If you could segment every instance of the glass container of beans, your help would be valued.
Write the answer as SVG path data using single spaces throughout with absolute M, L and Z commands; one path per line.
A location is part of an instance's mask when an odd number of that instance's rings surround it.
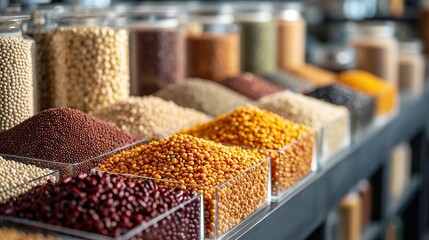
M 276 24 L 273 18 L 273 9 L 272 4 L 266 3 L 254 4 L 236 4 L 234 14 L 236 21 L 240 27 L 241 51 L 241 69 L 243 72 L 262 73 L 271 72 L 276 70 Z
M 112 104 L 125 99 L 129 96 L 130 91 L 129 72 L 129 41 L 127 29 L 108 26 L 111 22 L 106 11 L 96 10 L 84 10 L 55 15 L 55 20 L 59 25 L 53 36 L 53 47 L 55 50 L 55 85 L 57 96 L 54 102 L 55 107 L 69 107 L 78 109 L 82 111 L 87 112 Z
M 399 44 L 399 74 L 398 78 L 399 84 L 399 89 L 402 91 L 408 92 L 416 95 L 422 92 L 424 87 L 425 64 L 423 55 L 421 54 L 422 48 L 420 40 L 411 40 L 409 41 L 401 41 Z
M 116 175 L 99 173 L 85 174 L 70 178 L 61 179 L 56 183 L 49 183 L 41 187 L 33 189 L 20 197 L 10 200 L 0 207 L 2 214 L 0 218 L 1 226 L 11 227 L 32 233 L 43 233 L 56 236 L 60 239 L 84 239 L 97 240 L 101 239 L 114 240 L 121 239 L 125 240 L 138 239 L 152 240 L 165 239 L 183 239 L 196 240 L 203 239 L 203 198 L 201 194 L 191 192 L 178 189 L 171 189 L 163 188 L 147 179 L 137 178 L 129 179 Z M 34 214 L 34 207 L 46 204 L 44 208 Z
M 193 77 L 213 80 L 218 81 L 227 77 L 240 74 L 240 41 L 238 25 L 234 23 L 233 10 L 231 5 L 203 4 L 199 5 L 191 6 L 188 14 L 185 19 L 187 34 L 187 73 L 188 77 Z
M 2 13 L 0 15 L 0 131 L 6 130 L 20 123 L 33 115 L 36 107 L 35 105 L 34 78 L 34 41 L 26 37 L 22 34 L 21 27 L 23 21 L 28 20 L 31 16 L 25 15 Z
M 54 70 L 55 62 L 54 50 L 52 44 L 53 31 L 56 29 L 57 24 L 51 18 L 52 14 L 66 11 L 64 7 L 58 6 L 50 8 L 37 10 L 32 13 L 31 20 L 25 24 L 25 33 L 33 38 L 36 44 L 36 71 L 37 91 L 39 110 L 43 110 L 54 106 L 55 92 L 55 74 Z
M 358 30 L 356 36 L 350 41 L 355 50 L 356 66 L 357 69 L 367 71 L 385 80 L 394 86 L 398 86 L 398 44 L 394 36 L 395 30 L 393 23 L 389 22 L 366 22 L 358 25 Z
M 305 64 L 305 48 L 306 26 L 305 19 L 301 16 L 302 5 L 297 2 L 288 2 L 290 3 L 279 4 L 276 8 L 278 9 L 277 20 L 278 18 L 277 27 L 277 47 L 278 51 L 277 58 L 277 63 L 278 67 L 284 70 L 290 70 L 301 67 Z
M 118 8 L 119 16 L 125 16 L 126 26 L 129 31 L 130 45 L 131 88 L 132 94 L 140 96 L 152 93 L 169 85 L 183 81 L 185 72 L 185 59 L 184 32 L 179 22 L 179 16 L 180 10 L 179 6 L 159 6 L 131 5 L 127 7 Z
M 221 144 L 184 134 L 176 134 L 168 138 L 144 144 L 138 144 L 117 150 L 99 157 L 101 163 L 95 171 L 121 175 L 128 177 L 140 176 L 167 188 L 176 188 L 201 193 L 204 197 L 204 213 L 205 237 L 212 239 L 223 239 L 231 236 L 245 226 L 240 223 L 253 217 L 257 217 L 269 205 L 271 196 L 270 165 L 270 159 L 257 150 L 246 149 L 235 146 L 225 146 Z

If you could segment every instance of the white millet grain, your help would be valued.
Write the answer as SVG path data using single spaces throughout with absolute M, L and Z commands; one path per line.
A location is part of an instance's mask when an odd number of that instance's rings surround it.
M 94 116 L 103 120 L 114 124 L 124 130 L 148 140 L 156 139 L 156 140 L 164 138 L 180 130 L 210 119 L 207 115 L 196 110 L 179 106 L 172 101 L 168 101 L 158 97 L 152 96 L 146 96 L 144 97 L 131 97 L 128 99 L 120 102 L 97 110 L 93 112 Z
M 258 101 L 256 105 L 261 108 L 273 112 L 294 122 L 309 126 L 318 132 L 322 128 L 324 129 L 324 133 L 322 141 L 323 145 L 323 158 L 327 160 L 350 142 L 350 119 L 347 107 L 334 105 L 320 100 L 297 93 L 287 91 L 285 92 L 277 93 L 263 98 Z
M 0 131 L 6 130 L 20 123 L 34 114 L 33 76 L 33 62 L 32 53 L 33 41 L 20 36 L 0 36 Z
M 129 63 L 128 40 L 128 32 L 123 29 L 114 29 L 107 27 L 60 27 L 55 31 L 53 39 L 53 45 L 55 49 L 55 55 L 57 63 L 55 68 L 56 78 L 56 91 L 58 94 L 55 105 L 58 107 L 69 107 L 78 109 L 85 112 L 89 112 L 98 108 L 112 104 L 125 99 L 129 96 L 130 92 L 129 81 Z
M 46 168 L 40 168 L 34 165 L 21 163 L 11 160 L 7 160 L 0 156 L 0 202 L 3 202 L 9 199 L 10 197 L 17 196 L 29 190 L 33 187 L 46 183 L 49 179 L 54 180 L 55 176 L 52 175 L 46 176 L 54 171 Z

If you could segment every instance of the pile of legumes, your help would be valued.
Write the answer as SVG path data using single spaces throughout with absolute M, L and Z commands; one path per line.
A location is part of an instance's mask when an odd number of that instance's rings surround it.
M 124 131 L 111 124 L 104 122 L 78 110 L 65 108 L 52 108 L 41 112 L 18 125 L 6 131 L 0 132 L 0 153 L 33 158 L 64 163 L 78 163 L 136 141 L 141 139 Z M 58 169 L 58 166 L 48 164 L 45 166 L 52 169 L 59 170 L 62 175 L 68 170 L 64 169 Z M 88 171 L 92 168 L 88 162 L 89 166 L 85 165 L 80 166 L 79 172 Z
M 0 205 L 0 211 L 5 215 L 22 218 L 111 237 L 118 237 L 126 233 L 130 230 L 147 222 L 175 207 L 190 200 L 193 196 L 189 193 L 181 190 L 162 188 L 149 181 L 137 181 L 99 172 L 90 175 L 82 174 L 72 178 L 63 178 L 57 183 L 50 183 L 37 187 L 26 193 L 5 203 Z M 198 239 L 200 200 L 185 206 L 175 214 L 170 215 L 169 219 L 163 219 L 155 225 L 135 236 L 136 239 Z
M 201 79 L 189 79 L 179 84 L 172 85 L 162 90 L 158 91 L 155 95 L 164 99 L 173 101 L 180 106 L 192 108 L 205 113 L 209 115 L 214 116 L 231 111 L 236 108 L 244 105 L 251 100 L 217 83 Z
M 27 233 L 16 229 L 4 227 L 0 227 L 0 235 L 3 239 L 12 240 L 56 240 L 57 238 L 50 236 L 44 235 L 39 233 L 35 234 L 31 233 Z
M 302 79 L 296 76 L 291 74 L 284 71 L 275 71 L 273 72 L 269 72 L 258 74 L 260 75 L 265 79 L 273 83 L 274 84 L 281 86 L 289 90 L 296 92 L 306 92 L 315 88 L 313 85 Z
M 26 164 L 17 162 L 12 160 L 7 160 L 0 156 L 0 202 L 3 202 L 10 198 L 10 197 L 17 196 L 31 189 L 32 187 L 44 184 L 50 180 L 55 180 L 55 176 L 50 174 L 55 172 L 47 168 L 43 169 L 30 164 Z
M 313 160 L 314 135 L 310 128 L 306 126 L 294 123 L 268 111 L 247 105 L 227 114 L 221 115 L 208 122 L 183 130 L 183 133 L 211 140 L 217 142 L 243 146 L 261 149 L 265 155 L 270 155 L 272 160 L 272 179 L 273 195 L 276 196 L 310 173 Z M 286 147 L 293 143 L 292 147 Z
M 329 86 L 316 89 L 306 94 L 306 95 L 320 99 L 329 102 L 333 104 L 340 105 L 344 106 L 348 108 L 351 114 L 352 133 L 356 133 L 370 124 L 374 118 L 375 112 L 375 102 L 374 98 L 349 88 L 343 85 L 339 84 L 334 84 Z
M 197 111 L 193 109 L 181 107 L 174 103 L 155 96 L 146 96 L 144 97 L 131 97 L 126 100 L 95 110 L 92 114 L 98 118 L 112 123 L 126 131 L 134 134 L 148 140 L 164 138 L 171 135 L 181 129 L 207 120 L 210 118 L 205 114 Z
M 86 112 L 93 110 L 99 107 L 108 105 L 124 99 L 130 95 L 128 32 L 124 29 L 113 29 L 109 27 L 59 27 L 55 32 L 52 42 L 55 50 L 55 59 L 56 57 L 55 72 L 56 81 L 55 83 L 57 96 L 55 100 L 55 106 L 60 107 L 71 107 Z
M 323 145 L 323 154 L 324 158 L 330 158 L 341 149 L 349 144 L 350 140 L 350 119 L 348 110 L 346 107 L 334 105 L 317 99 L 288 91 L 271 95 L 263 98 L 257 103 L 257 106 L 263 109 L 273 112 L 294 122 L 307 125 L 311 127 L 316 131 L 324 129 L 323 137 L 322 141 Z
M 228 87 L 233 90 L 238 92 L 243 95 L 252 99 L 256 100 L 260 98 L 274 93 L 279 92 L 285 90 L 282 87 L 275 85 L 270 82 L 251 73 L 241 73 L 241 74 L 228 77 L 218 81 L 223 85 Z
M 174 187 L 191 190 L 204 194 L 204 205 L 206 236 L 211 238 L 222 235 L 267 203 L 268 179 L 268 162 L 259 151 L 230 146 L 225 146 L 221 144 L 187 135 L 178 134 L 163 140 L 151 142 L 147 145 L 140 145 L 128 151 L 123 151 L 107 159 L 104 163 L 99 165 L 100 170 L 138 175 L 168 181 L 160 181 L 159 184 L 166 187 Z M 217 186 L 229 180 L 231 181 L 221 186 Z M 241 173 L 253 166 L 255 166 L 243 174 Z

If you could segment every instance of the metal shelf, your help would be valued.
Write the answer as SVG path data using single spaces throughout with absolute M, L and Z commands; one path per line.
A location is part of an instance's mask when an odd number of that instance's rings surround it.
M 427 88 L 420 97 L 401 96 L 401 110 L 399 114 L 382 126 L 368 131 L 359 139 L 333 159 L 330 165 L 320 171 L 309 179 L 297 190 L 281 202 L 272 204 L 264 214 L 250 222 L 247 226 L 236 232 L 230 239 L 304 239 L 312 233 L 325 219 L 330 209 L 336 206 L 342 197 L 361 180 L 369 177 L 384 163 L 392 148 L 397 144 L 403 141 L 408 141 L 423 129 L 429 121 L 429 92 Z

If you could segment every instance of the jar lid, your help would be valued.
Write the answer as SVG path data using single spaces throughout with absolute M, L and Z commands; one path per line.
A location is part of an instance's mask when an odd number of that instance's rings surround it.
M 273 12 L 274 8 L 272 3 L 268 2 L 262 2 L 258 3 L 250 4 L 246 2 L 239 2 L 233 4 L 235 18 L 237 21 L 256 22 L 264 22 L 271 21 L 273 17 Z
M 137 4 L 122 4 L 112 7 L 113 13 L 109 14 L 114 18 L 124 18 L 125 24 L 127 27 L 134 28 L 149 28 L 153 27 L 158 28 L 166 28 L 177 27 L 179 24 L 179 18 L 182 11 L 181 6 L 175 5 L 159 5 Z
M 374 37 L 382 37 L 387 38 L 394 37 L 395 31 L 395 26 L 393 22 L 387 21 L 383 22 L 377 21 L 367 21 L 369 22 L 364 22 L 359 24 L 357 33 L 361 36 Z
M 302 18 L 303 5 L 299 2 L 289 2 L 285 3 L 278 4 L 274 7 L 278 10 L 277 16 L 279 20 L 280 19 L 286 21 L 296 21 Z
M 20 21 L 25 21 L 30 19 L 30 15 L 28 14 L 23 13 L 19 13 L 1 12 L 0 10 L 0 22 Z
M 234 18 L 233 13 L 234 9 L 232 4 L 228 4 L 224 3 L 220 4 L 210 3 L 200 3 L 192 2 L 186 6 L 187 10 L 187 14 L 184 18 L 188 21 L 197 21 L 202 23 L 211 24 L 229 24 L 234 22 Z
M 403 53 L 421 53 L 422 49 L 422 45 L 420 40 L 416 39 L 412 39 L 412 40 L 403 41 L 399 42 L 399 51 Z

